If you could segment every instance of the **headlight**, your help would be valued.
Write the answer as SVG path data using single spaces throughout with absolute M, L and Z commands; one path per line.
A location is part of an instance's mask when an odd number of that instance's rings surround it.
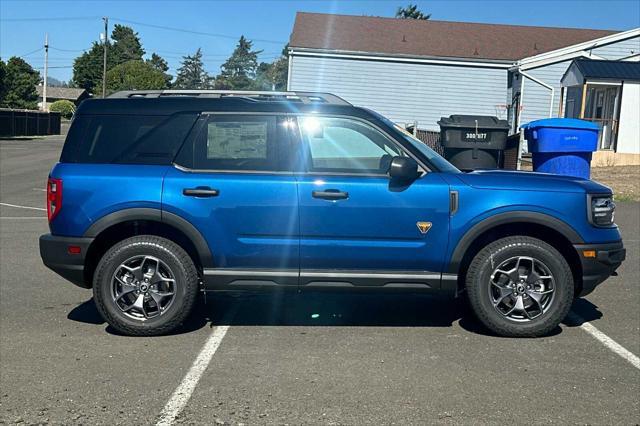
M 589 195 L 588 197 L 589 219 L 590 223 L 599 227 L 608 227 L 614 224 L 615 209 L 616 205 L 613 201 L 612 195 Z

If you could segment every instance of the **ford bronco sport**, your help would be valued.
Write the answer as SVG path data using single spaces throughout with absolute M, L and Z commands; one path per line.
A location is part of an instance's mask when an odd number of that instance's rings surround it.
M 47 209 L 51 233 L 40 237 L 40 252 L 45 265 L 73 283 L 92 290 L 99 313 L 113 328 L 130 335 L 157 335 L 176 329 L 188 316 L 200 291 L 293 289 L 300 291 L 323 288 L 438 292 L 454 297 L 465 294 L 477 318 L 492 331 L 503 336 L 538 336 L 549 332 L 565 318 L 575 297 L 587 294 L 616 271 L 626 255 L 615 223 L 611 189 L 592 181 L 562 176 L 493 170 L 463 173 L 389 119 L 330 94 L 292 92 L 150 91 L 120 92 L 108 98 L 84 101 L 76 112 L 58 163 L 52 169 L 47 186 Z

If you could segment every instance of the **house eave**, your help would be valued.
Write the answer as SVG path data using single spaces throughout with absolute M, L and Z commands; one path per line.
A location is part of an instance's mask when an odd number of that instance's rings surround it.
M 640 27 L 629 30 L 580 43 L 540 54 L 524 58 L 516 62 L 516 68 L 529 69 L 561 61 L 562 56 L 568 56 L 579 53 L 583 51 L 588 51 L 606 45 L 634 37 L 640 36 Z
M 420 63 L 452 65 L 496 68 L 507 69 L 513 66 L 516 61 L 510 60 L 500 60 L 450 57 L 430 56 L 421 56 L 402 54 L 389 54 L 376 52 L 356 51 L 294 47 L 289 47 L 289 56 L 303 56 L 370 60 L 391 62 Z

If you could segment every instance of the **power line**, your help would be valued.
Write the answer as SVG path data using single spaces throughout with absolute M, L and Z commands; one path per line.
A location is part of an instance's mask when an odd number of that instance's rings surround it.
M 41 51 L 45 48 L 43 47 L 41 47 L 37 49 L 27 53 L 20 55 L 14 55 L 19 58 L 23 58 L 23 57 L 31 55 Z
M 83 49 L 64 49 L 53 47 L 50 46 L 50 49 L 63 52 L 83 52 L 87 50 L 91 49 L 91 47 Z
M 142 22 L 129 20 L 118 18 L 110 18 L 114 21 L 153 28 L 166 30 L 178 32 L 187 33 L 206 36 L 230 39 L 236 40 L 240 37 L 223 34 L 212 33 L 197 31 L 174 27 L 165 26 L 153 24 L 147 24 Z M 279 44 L 280 45 L 287 43 L 283 41 L 278 41 L 265 39 L 251 38 L 248 37 L 249 40 L 267 43 Z

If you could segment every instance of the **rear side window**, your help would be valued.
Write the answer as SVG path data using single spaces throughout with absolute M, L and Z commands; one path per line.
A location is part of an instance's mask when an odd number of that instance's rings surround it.
M 193 113 L 164 116 L 112 115 L 77 116 L 72 124 L 63 149 L 60 161 L 70 163 L 101 163 L 124 164 L 171 164 L 176 154 L 197 118 L 197 114 Z
M 275 116 L 245 115 L 211 115 L 194 141 L 192 162 L 193 168 L 205 170 L 272 171 L 280 169 L 279 154 Z

